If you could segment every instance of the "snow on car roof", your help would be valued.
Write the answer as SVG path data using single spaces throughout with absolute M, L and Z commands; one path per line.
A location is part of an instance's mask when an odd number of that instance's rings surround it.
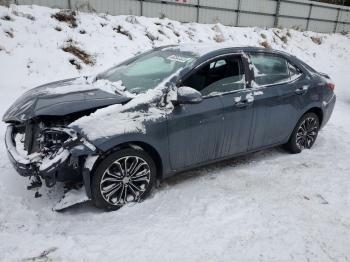
M 204 44 L 200 43 L 200 44 L 187 43 L 185 44 L 181 44 L 168 47 L 167 47 L 162 50 L 170 50 L 168 49 L 178 50 L 182 52 L 190 52 L 195 54 L 199 56 L 202 56 L 211 52 L 216 51 L 221 49 L 230 48 L 236 47 L 237 46 L 232 46 L 232 42 L 231 44 L 226 43 L 224 44 L 218 44 L 220 43 L 214 44 Z

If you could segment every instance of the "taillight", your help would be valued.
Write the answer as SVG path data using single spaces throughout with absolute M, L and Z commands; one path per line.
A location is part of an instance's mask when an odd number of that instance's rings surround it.
M 328 82 L 327 85 L 327 87 L 331 89 L 333 92 L 335 89 L 335 84 L 330 82 Z

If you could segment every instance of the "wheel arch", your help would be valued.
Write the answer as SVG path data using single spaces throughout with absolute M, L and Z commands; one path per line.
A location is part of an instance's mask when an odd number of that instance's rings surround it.
M 314 113 L 318 116 L 319 120 L 320 127 L 321 126 L 322 126 L 324 115 L 323 110 L 319 107 L 313 107 L 309 109 L 303 114 L 303 116 L 307 113 Z
M 98 157 L 93 166 L 91 169 L 90 174 L 93 175 L 93 174 L 100 163 L 108 156 L 112 153 L 117 151 L 123 149 L 129 148 L 140 149 L 148 153 L 153 160 L 156 166 L 156 171 L 157 171 L 156 175 L 157 179 L 161 179 L 162 178 L 163 170 L 163 162 L 161 157 L 158 151 L 151 145 L 147 143 L 140 141 L 128 141 L 130 142 L 125 142 L 117 145 L 115 146 Z
M 314 106 L 308 109 L 302 114 L 300 116 L 297 120 L 293 128 L 288 135 L 288 136 L 286 141 L 289 141 L 297 124 L 299 121 L 305 114 L 310 113 L 314 113 L 318 116 L 319 120 L 320 128 L 322 125 L 324 117 L 324 113 L 322 109 L 320 107 Z

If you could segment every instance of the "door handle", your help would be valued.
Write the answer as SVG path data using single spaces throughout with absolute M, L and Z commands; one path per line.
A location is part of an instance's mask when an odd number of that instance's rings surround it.
M 252 102 L 247 99 L 245 99 L 245 100 L 234 103 L 234 106 L 238 108 L 243 108 L 249 106 Z
M 297 88 L 295 91 L 296 94 L 299 95 L 303 95 L 307 92 L 309 87 L 308 86 L 304 86 L 304 87 Z

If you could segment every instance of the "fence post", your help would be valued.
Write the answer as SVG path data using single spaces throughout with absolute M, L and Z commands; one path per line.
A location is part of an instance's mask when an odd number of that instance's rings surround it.
M 277 0 L 276 9 L 275 15 L 274 26 L 275 28 L 278 27 L 279 18 L 280 8 L 281 0 Z
M 71 0 L 68 0 L 68 9 L 72 9 Z
M 312 11 L 313 5 L 314 4 L 310 4 L 310 6 L 307 20 L 306 31 L 309 29 L 309 24 Z
M 241 0 L 238 0 L 237 9 L 236 24 L 236 26 L 239 26 L 239 19 L 241 7 Z
M 340 12 L 341 10 L 342 9 L 338 8 L 338 11 L 336 20 L 334 28 L 334 33 L 338 32 L 337 31 L 338 24 L 340 16 Z
M 140 2 L 140 16 L 143 16 L 143 0 L 139 0 Z
M 200 0 L 197 0 L 197 10 L 196 19 L 197 23 L 199 23 L 199 19 L 200 5 Z

